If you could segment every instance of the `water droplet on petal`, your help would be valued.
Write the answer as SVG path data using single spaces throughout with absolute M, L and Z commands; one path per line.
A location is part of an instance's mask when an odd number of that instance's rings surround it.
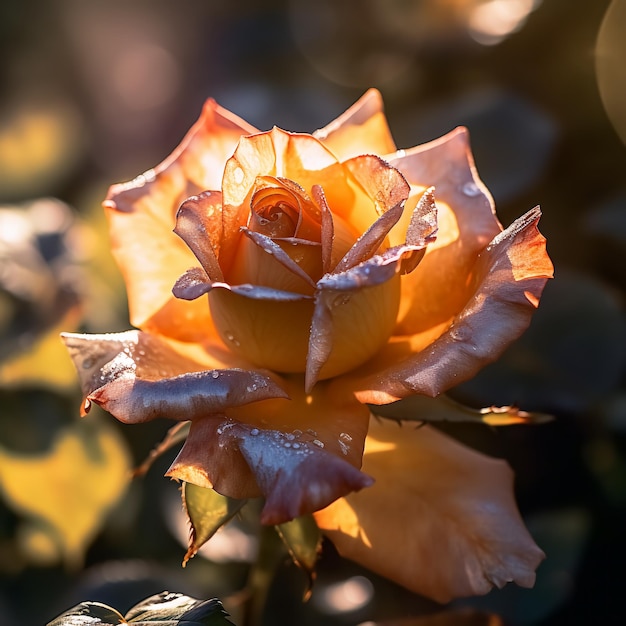
M 219 371 L 215 370 L 213 370 L 211 374 L 212 378 L 215 379 L 219 378 L 220 374 Z
M 286 448 L 291 448 L 292 444 L 291 443 L 287 441 L 282 445 Z
M 315 439 L 311 442 L 315 445 L 323 449 L 325 444 L 321 441 L 317 439 Z
M 469 181 L 464 184 L 461 189 L 463 194 L 470 197 L 476 197 L 481 193 L 479 188 L 475 182 Z
M 252 428 L 250 431 L 250 435 L 255 436 L 257 436 L 259 433 L 260 432 L 258 428 Z
M 85 359 L 84 360 L 82 364 L 83 369 L 90 369 L 94 364 L 94 359 L 90 357 Z
M 234 170 L 233 174 L 234 178 L 236 184 L 240 184 L 243 182 L 244 178 L 244 172 L 241 167 L 238 167 Z

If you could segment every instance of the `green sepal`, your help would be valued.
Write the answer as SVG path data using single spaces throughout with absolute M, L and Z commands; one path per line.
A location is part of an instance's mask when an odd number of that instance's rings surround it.
M 307 587 L 304 594 L 304 601 L 310 597 L 315 579 L 315 566 L 321 550 L 322 535 L 312 515 L 306 515 L 276 526 L 276 530 L 286 547 L 294 563 L 304 571 L 307 577 Z
M 248 500 L 242 499 L 235 499 L 224 496 L 211 489 L 184 482 L 181 489 L 183 505 L 190 523 L 190 535 L 188 549 L 183 560 L 183 567 L 210 538 L 226 523 L 236 515 Z

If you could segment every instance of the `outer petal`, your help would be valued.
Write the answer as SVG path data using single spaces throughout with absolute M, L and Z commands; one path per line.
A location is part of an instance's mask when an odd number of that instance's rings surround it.
M 193 423 L 184 447 L 168 472 L 169 476 L 214 489 L 224 495 L 237 498 L 253 497 L 262 494 L 267 498 L 261 521 L 268 524 L 278 524 L 322 508 L 334 500 L 350 492 L 370 485 L 373 480 L 359 471 L 369 416 L 367 409 L 348 397 L 338 398 L 329 394 L 326 386 L 320 385 L 309 397 L 302 393 L 302 377 L 294 377 L 280 382 L 290 395 L 290 400 L 270 400 L 228 410 L 228 416 L 216 415 Z
M 212 100 L 208 100 L 199 119 L 173 153 L 161 164 L 131 182 L 112 186 L 104 203 L 109 219 L 113 251 L 126 281 L 129 300 L 131 323 L 146 330 L 187 341 L 199 340 L 211 332 L 210 318 L 206 303 L 180 301 L 172 297 L 171 288 L 178 276 L 195 263 L 195 258 L 183 241 L 173 233 L 176 212 L 183 199 L 207 189 L 219 189 L 225 162 L 232 153 L 241 135 L 252 133 L 255 129 L 239 118 L 219 106 Z
M 323 128 L 314 132 L 314 136 L 319 139 L 342 161 L 355 156 L 365 154 L 373 154 L 384 155 L 395 151 L 395 145 L 384 114 L 381 94 L 375 89 L 370 89 L 351 107 L 338 118 Z
M 541 212 L 536 208 L 515 222 L 493 240 L 480 256 L 473 270 L 472 295 L 447 331 L 428 347 L 419 345 L 420 336 L 414 341 L 410 336 L 389 344 L 369 366 L 378 370 L 375 374 L 363 377 L 356 385 L 357 395 L 361 401 L 376 404 L 383 404 L 417 393 L 434 396 L 471 377 L 486 364 L 497 359 L 509 344 L 527 328 L 548 278 L 552 276 L 553 267 L 545 249 L 545 240 L 536 227 Z
M 135 331 L 109 335 L 85 335 L 65 334 L 64 338 L 79 373 L 85 399 L 84 412 L 88 411 L 92 400 L 124 423 L 138 423 L 162 417 L 178 420 L 191 420 L 235 406 L 274 397 L 286 397 L 286 393 L 268 377 L 257 372 L 237 370 L 204 370 L 202 365 L 177 353 L 164 342 L 153 336 Z
M 377 479 L 372 488 L 338 501 L 315 515 L 317 522 L 343 555 L 416 592 L 444 603 L 453 598 L 487 593 L 494 586 L 501 587 L 512 581 L 529 588 L 535 582 L 535 570 L 544 556 L 525 529 L 514 501 L 512 472 L 505 462 L 486 457 L 459 444 L 431 428 L 399 427 L 396 423 L 372 419 L 364 460 L 364 469 Z
M 467 130 L 459 128 L 440 139 L 389 157 L 390 164 L 399 169 L 415 189 L 412 195 L 416 200 L 424 187 L 434 186 L 438 209 L 438 240 L 430 246 L 419 268 L 403 279 L 403 299 L 400 312 L 397 334 L 411 334 L 428 330 L 449 322 L 461 309 L 471 293 L 468 278 L 478 255 L 495 235 L 502 229 L 494 214 L 493 200 L 478 177 L 470 150 Z M 404 221 L 391 234 L 392 246 L 403 242 L 407 225 Z M 409 217 L 411 211 L 405 211 L 405 220 Z

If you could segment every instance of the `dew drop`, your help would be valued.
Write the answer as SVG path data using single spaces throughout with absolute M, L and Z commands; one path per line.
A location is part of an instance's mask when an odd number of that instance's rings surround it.
M 219 371 L 215 370 L 213 370 L 211 374 L 211 376 L 214 380 L 215 379 L 219 378 L 220 374 Z
M 321 448 L 324 448 L 324 443 L 321 441 L 317 439 L 315 439 L 311 442 L 315 445 Z
M 469 330 L 465 327 L 461 326 L 457 327 L 453 326 L 450 330 L 450 337 L 455 341 L 460 341 L 458 342 L 466 341 L 469 337 Z
M 295 435 L 291 433 L 289 433 L 285 435 L 285 438 L 289 441 L 293 441 L 295 439 Z
M 240 346 L 240 343 L 236 338 L 232 332 L 226 332 L 225 335 L 227 340 L 231 342 L 232 344 L 236 346 Z
M 348 433 L 342 432 L 339 436 L 342 441 L 347 442 L 351 442 L 352 440 L 352 438 Z
M 332 306 L 337 307 L 345 305 L 349 302 L 351 298 L 351 294 L 340 294 L 334 298 L 333 303 L 332 301 Z
M 292 444 L 292 446 L 294 449 L 298 449 L 300 448 L 300 444 L 296 442 Z
M 243 182 L 244 178 L 244 172 L 241 167 L 237 167 L 234 171 L 233 173 L 234 179 L 236 184 L 240 184 Z
M 469 181 L 464 184 L 461 189 L 463 194 L 470 197 L 476 197 L 481 193 L 479 188 L 474 181 Z
M 258 428 L 252 428 L 250 431 L 250 435 L 255 436 L 259 435 L 259 431 L 260 432 Z
M 292 444 L 291 443 L 287 441 L 282 445 L 286 448 L 291 448 Z
M 84 360 L 82 364 L 83 369 L 90 369 L 94 364 L 94 359 L 90 357 L 85 359 Z

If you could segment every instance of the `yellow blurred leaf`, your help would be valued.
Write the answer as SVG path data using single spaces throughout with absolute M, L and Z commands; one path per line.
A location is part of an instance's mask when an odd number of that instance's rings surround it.
M 58 391 L 69 391 L 77 388 L 78 384 L 75 369 L 64 345 L 60 338 L 60 332 L 77 327 L 78 313 L 76 309 L 64 316 L 61 322 L 49 331 L 41 335 L 29 349 L 15 355 L 0 364 L 0 386 L 32 385 L 49 387 Z
M 128 483 L 130 472 L 130 458 L 123 441 L 116 431 L 96 419 L 88 422 L 79 422 L 61 432 L 48 453 L 38 456 L 28 456 L 0 448 L 0 488 L 8 504 L 19 513 L 49 528 L 56 540 L 61 554 L 67 564 L 74 566 L 79 564 L 86 548 L 102 526 L 106 515 L 122 496 Z

